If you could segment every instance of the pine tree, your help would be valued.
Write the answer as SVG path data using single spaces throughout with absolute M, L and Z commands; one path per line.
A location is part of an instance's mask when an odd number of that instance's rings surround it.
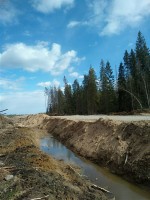
M 100 104 L 100 112 L 105 113 L 114 112 L 116 109 L 116 95 L 114 89 L 114 77 L 113 72 L 112 70 L 109 62 L 107 62 L 105 67 L 104 68 L 104 63 L 105 62 L 101 61 L 100 77 L 101 87 Z
M 139 31 L 136 43 L 136 48 L 135 48 L 137 64 L 136 67 L 137 67 L 138 85 L 138 89 L 137 94 L 140 99 L 141 99 L 142 105 L 146 108 L 150 108 L 150 53 L 148 47 L 147 47 L 145 39 L 140 31 Z
M 90 67 L 88 75 L 88 81 L 87 96 L 87 102 L 88 114 L 96 114 L 97 112 L 97 88 L 96 79 L 96 75 L 94 69 L 95 68 Z
M 133 107 L 132 101 L 133 103 L 133 98 L 131 94 L 133 93 L 132 88 L 132 79 L 131 75 L 130 60 L 130 56 L 127 50 L 126 50 L 124 54 L 123 61 L 124 59 L 124 68 L 125 76 L 126 84 L 124 88 L 122 88 L 126 94 L 124 97 L 125 97 L 124 101 L 128 102 L 126 103 L 126 107 L 124 107 L 125 110 L 123 111 L 131 111 Z
M 82 93 L 82 113 L 84 114 L 88 114 L 88 75 L 84 75 L 84 76 L 81 89 Z
M 73 106 L 74 114 L 79 114 L 81 111 L 81 99 L 80 90 L 80 86 L 77 79 L 75 80 L 74 81 L 72 85 L 73 95 Z
M 58 98 L 58 113 L 59 115 L 63 115 L 64 113 L 64 95 L 61 89 L 59 87 L 58 90 L 58 96 L 57 94 Z
M 64 110 L 65 114 L 72 114 L 73 112 L 73 107 L 72 92 L 71 87 L 67 82 L 66 77 L 64 77 L 64 82 L 65 86 L 64 93 Z
M 128 110 L 127 109 L 127 105 L 128 107 L 126 100 L 127 93 L 126 92 L 124 89 L 126 89 L 126 85 L 125 70 L 124 66 L 121 62 L 119 67 L 118 82 L 118 109 L 120 112 Z

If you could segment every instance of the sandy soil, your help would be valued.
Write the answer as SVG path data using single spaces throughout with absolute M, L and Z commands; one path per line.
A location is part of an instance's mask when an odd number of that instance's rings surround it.
M 97 122 L 95 119 L 91 121 L 91 115 L 87 120 L 70 120 L 74 117 L 52 117 L 48 119 L 45 119 L 43 128 L 45 128 L 59 140 L 68 147 L 75 152 L 82 156 L 92 160 L 102 166 L 106 166 L 114 173 L 118 174 L 131 181 L 150 187 L 150 120 L 134 121 L 128 121 L 130 119 L 126 116 L 121 119 L 129 119 L 126 121 L 105 119 L 100 118 Z M 113 117 L 116 119 L 116 116 Z
M 41 129 L 45 129 L 52 134 L 59 140 L 71 149 L 82 156 L 92 160 L 100 165 L 108 167 L 113 173 L 116 173 L 134 182 L 150 186 L 150 119 L 149 121 L 150 116 L 148 115 L 134 116 L 136 115 L 128 116 L 107 116 L 103 115 L 93 116 L 57 116 L 52 117 L 42 114 L 38 115 L 34 115 L 24 116 L 17 118 L 13 118 L 18 121 L 17 125 L 20 127 L 37 127 Z
M 96 190 L 91 187 L 92 184 L 77 173 L 81 171 L 74 166 L 67 165 L 62 161 L 56 160 L 40 151 L 38 146 L 40 137 L 45 134 L 45 130 L 43 131 L 38 129 L 37 125 L 42 125 L 43 119 L 49 119 L 45 116 L 32 116 L 32 122 L 25 117 L 21 118 L 17 117 L 12 120 L 8 118 L 0 116 L 0 183 L 0 200 L 30 200 L 34 198 L 37 198 L 53 200 L 79 200 L 107 200 L 104 194 L 100 191 Z M 30 121 L 29 125 L 25 127 L 25 124 L 22 124 L 23 121 L 26 122 Z M 28 127 L 32 124 L 32 128 Z M 33 128 L 34 125 L 37 128 Z
M 20 137 L 21 148 L 22 149 L 16 152 L 13 147 L 13 155 L 11 161 L 13 165 L 14 156 L 19 155 L 19 152 L 23 151 L 24 159 L 21 155 L 21 162 L 26 164 L 32 168 L 36 166 L 39 167 L 39 161 L 34 161 L 34 157 L 32 154 L 28 164 L 27 158 L 35 147 L 37 152 L 35 158 L 40 159 L 42 163 L 40 161 L 40 167 L 44 170 L 48 170 L 46 173 L 52 172 L 55 180 L 56 167 L 52 169 L 46 169 L 50 162 L 52 167 L 55 162 L 55 166 L 59 165 L 57 175 L 63 178 L 59 183 L 61 188 L 63 188 L 63 182 L 66 181 L 70 186 L 68 197 L 69 200 L 71 193 L 74 195 L 72 199 L 83 199 L 78 196 L 88 194 L 88 196 L 84 199 L 97 199 L 97 195 L 96 193 L 92 194 L 96 196 L 89 197 L 91 193 L 83 183 L 81 185 L 74 188 L 74 182 L 72 182 L 72 177 L 68 180 L 68 171 L 62 171 L 66 169 L 65 165 L 61 166 L 59 162 L 58 163 L 51 158 L 48 159 L 46 155 L 42 154 L 37 147 L 37 141 L 35 144 L 35 139 L 33 140 L 31 136 L 37 137 L 33 130 L 35 129 L 42 130 L 40 129 L 46 130 L 55 137 L 72 150 L 82 156 L 110 169 L 114 173 L 118 174 L 128 180 L 150 187 L 150 124 L 149 115 L 137 116 L 97 116 L 69 116 L 51 117 L 44 114 L 40 114 L 38 115 L 19 116 L 13 118 L 13 124 L 9 119 L 5 119 L 9 128 L 15 124 L 15 131 L 13 128 L 13 134 L 6 131 L 6 133 L 0 135 L 0 139 L 2 147 L 0 151 L 2 154 L 5 148 L 9 150 L 9 148 L 11 153 L 12 151 L 8 145 L 11 144 L 11 140 L 7 142 L 5 147 L 3 147 L 5 137 L 10 139 L 12 135 L 16 135 L 13 141 Z M 32 148 L 22 148 L 24 146 L 21 142 L 25 136 L 33 143 Z M 51 198 L 58 199 L 56 196 L 57 190 L 54 190 Z M 8 154 L 12 155 L 8 152 L 2 161 L 6 159 Z M 29 137 L 24 133 L 31 132 Z M 98 199 L 103 199 L 103 198 L 100 193 Z M 16 131 L 16 127 L 18 128 L 17 132 L 19 135 L 14 134 Z M 33 196 L 33 191 L 27 195 Z M 38 155 L 42 155 L 42 159 L 37 156 Z M 3 130 L 4 128 L 3 123 L 1 123 Z M 31 130 L 29 132 L 25 129 Z M 15 149 L 17 148 L 15 143 Z M 5 163 L 6 166 L 9 163 Z M 29 178 L 27 175 L 27 181 Z M 45 162 L 48 164 L 43 164 Z

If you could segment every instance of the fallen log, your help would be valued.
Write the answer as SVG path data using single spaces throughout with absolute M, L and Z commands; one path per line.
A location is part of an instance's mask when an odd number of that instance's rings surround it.
M 67 166 L 76 174 L 81 177 L 89 178 L 85 175 L 82 175 L 75 170 L 69 165 Z
M 103 192 L 108 193 L 112 193 L 110 191 L 106 190 L 106 189 L 101 187 L 94 184 L 92 184 L 91 187 L 95 189 L 101 190 Z
M 13 169 L 17 167 L 14 166 L 3 166 L 5 167 L 0 167 L 0 169 Z
M 29 199 L 32 200 L 39 200 L 44 199 L 49 197 L 49 195 L 45 195 L 47 196 L 37 198 Z
M 6 154 L 0 154 L 0 157 L 2 157 L 6 156 Z

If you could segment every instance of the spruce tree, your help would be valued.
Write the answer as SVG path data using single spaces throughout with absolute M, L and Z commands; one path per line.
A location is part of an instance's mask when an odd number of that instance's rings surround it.
M 97 80 L 95 72 L 93 67 L 90 67 L 88 75 L 88 80 L 87 95 L 87 102 L 88 114 L 96 114 L 97 112 L 97 85 L 96 80 Z
M 104 62 L 102 61 L 101 60 L 100 79 L 101 87 L 100 104 L 100 112 L 105 113 L 113 112 L 116 111 L 116 96 L 114 88 L 114 77 L 112 69 L 109 62 L 106 63 L 106 66 L 104 66 Z
M 120 63 L 118 77 L 118 108 L 119 112 L 126 111 L 127 109 L 127 105 L 128 107 L 126 100 L 126 98 L 127 94 L 125 90 L 126 88 L 126 82 L 125 73 L 125 69 L 123 63 Z
M 64 82 L 65 86 L 64 93 L 64 110 L 65 114 L 69 114 L 69 115 L 73 113 L 73 105 L 72 92 L 71 87 L 67 82 L 67 80 L 65 76 L 64 78 Z
M 148 47 L 147 47 L 145 39 L 141 32 L 139 31 L 137 38 L 135 51 L 136 53 L 136 58 L 137 62 L 136 66 L 137 70 L 138 86 L 138 89 L 137 94 L 140 99 L 142 103 L 143 107 L 148 108 L 150 108 L 150 53 Z

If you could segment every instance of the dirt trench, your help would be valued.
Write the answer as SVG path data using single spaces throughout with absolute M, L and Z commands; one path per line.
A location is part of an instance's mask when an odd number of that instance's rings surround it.
M 130 181 L 143 185 L 150 187 L 150 125 L 149 121 L 131 122 L 121 122 L 117 121 L 107 120 L 100 119 L 94 122 L 77 121 L 62 119 L 52 117 L 50 118 L 44 119 L 42 125 L 38 126 L 41 128 L 45 128 L 59 140 L 68 147 L 72 150 L 80 155 L 93 161 L 101 166 L 108 167 L 112 172 L 122 176 Z
M 60 141 L 72 150 L 82 156 L 89 159 L 102 166 L 108 167 L 112 172 L 122 176 L 130 181 L 146 186 L 150 187 L 150 121 L 126 122 L 107 119 L 100 119 L 96 121 L 89 122 L 86 120 L 79 121 L 75 120 L 71 117 L 71 120 L 59 117 L 50 117 L 46 115 L 30 115 L 19 120 L 23 126 L 37 127 L 41 129 L 45 129 L 51 134 L 52 134 Z
M 29 200 L 33 199 L 62 200 L 108 200 L 108 199 L 102 191 L 93 188 L 91 182 L 83 177 L 79 175 L 80 169 L 75 166 L 69 165 L 71 164 L 66 164 L 62 161 L 57 160 L 40 151 L 39 146 L 39 140 L 46 132 L 46 130 L 42 131 L 42 130 L 38 128 L 46 117 L 38 116 L 32 116 L 33 122 L 29 116 L 25 117 L 18 117 L 11 119 L 4 117 L 0 116 L 0 200 Z

